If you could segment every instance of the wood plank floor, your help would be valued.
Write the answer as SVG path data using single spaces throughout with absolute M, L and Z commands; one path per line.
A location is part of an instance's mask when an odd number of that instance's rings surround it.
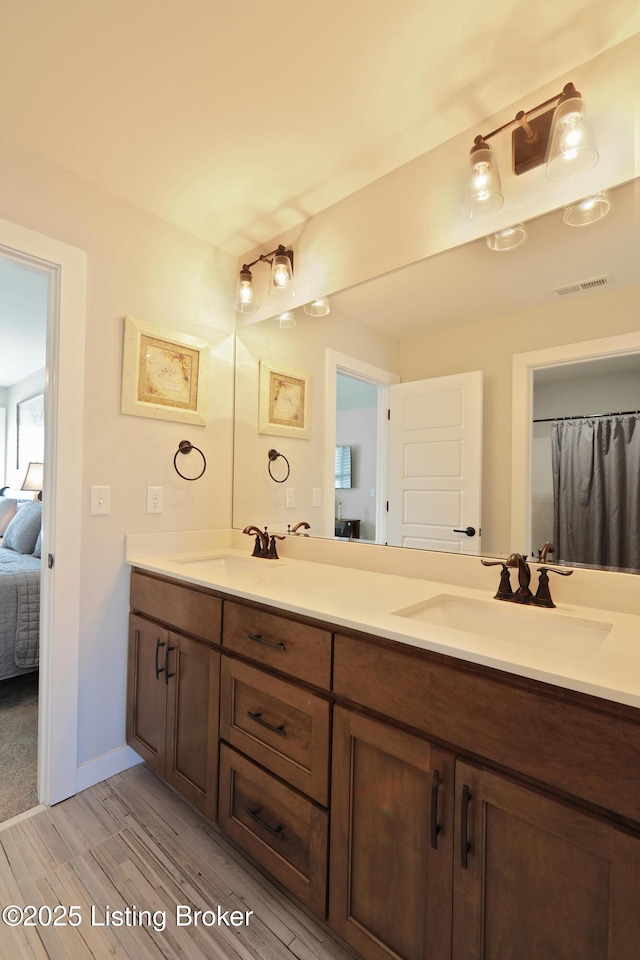
M 153 960 L 353 960 L 353 954 L 334 940 L 329 931 L 267 880 L 218 832 L 142 764 L 52 807 L 0 831 L 0 910 L 10 905 L 44 907 L 35 926 L 12 928 L 0 919 L 0 959 L 5 960 L 75 960 L 113 958 Z M 183 919 L 193 921 L 193 910 L 217 912 L 214 927 L 202 923 L 176 924 L 176 905 L 184 906 Z M 218 924 L 217 908 L 239 912 L 228 920 L 243 921 L 248 910 L 254 912 L 239 926 Z M 78 915 L 82 922 L 76 926 L 53 926 L 54 919 L 76 922 Z M 62 915 L 73 905 L 78 908 L 75 916 Z

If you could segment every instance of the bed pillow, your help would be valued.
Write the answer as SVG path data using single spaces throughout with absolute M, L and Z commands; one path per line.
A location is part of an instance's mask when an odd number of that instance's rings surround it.
M 41 558 L 42 554 L 42 530 L 40 530 L 36 542 L 33 553 L 34 557 Z
M 11 498 L 0 497 L 0 536 L 3 536 L 10 522 L 16 513 L 17 501 Z
M 32 554 L 41 529 L 42 513 L 42 503 L 38 501 L 33 501 L 24 505 L 16 514 L 10 522 L 4 534 L 3 541 L 3 547 L 22 554 Z

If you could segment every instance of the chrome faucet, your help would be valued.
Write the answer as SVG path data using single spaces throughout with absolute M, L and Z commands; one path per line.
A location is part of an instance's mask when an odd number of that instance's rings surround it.
M 531 592 L 529 585 L 531 577 L 531 569 L 525 556 L 518 553 L 513 553 L 504 561 L 490 561 L 480 560 L 484 566 L 502 565 L 502 569 L 498 591 L 495 595 L 495 599 L 550 608 L 555 606 L 550 594 L 548 573 L 552 572 L 562 576 L 570 576 L 574 570 L 562 570 L 544 565 L 537 568 L 539 575 L 539 582 L 535 597 Z M 512 588 L 510 577 L 510 569 L 518 569 L 518 589 L 514 592 Z M 540 559 L 552 550 L 554 545 L 547 543 L 540 552 Z

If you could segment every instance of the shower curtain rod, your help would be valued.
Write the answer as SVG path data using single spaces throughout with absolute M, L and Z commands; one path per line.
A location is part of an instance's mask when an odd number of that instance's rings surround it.
M 640 414 L 640 410 L 628 410 L 609 413 L 598 414 L 555 417 L 535 419 L 534 418 L 533 423 L 573 420 L 582 419 L 592 419 L 606 417 L 636 415 Z

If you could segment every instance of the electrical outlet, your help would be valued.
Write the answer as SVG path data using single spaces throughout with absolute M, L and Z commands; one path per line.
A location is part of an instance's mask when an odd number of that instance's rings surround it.
M 146 512 L 158 514 L 163 512 L 163 488 L 148 486 L 147 491 L 147 503 Z
M 287 487 L 285 491 L 285 508 L 295 508 L 295 488 L 291 487 Z
M 312 507 L 319 507 L 321 504 L 321 488 L 313 488 L 312 493 Z
M 90 515 L 110 515 L 110 486 L 91 486 L 90 491 Z

